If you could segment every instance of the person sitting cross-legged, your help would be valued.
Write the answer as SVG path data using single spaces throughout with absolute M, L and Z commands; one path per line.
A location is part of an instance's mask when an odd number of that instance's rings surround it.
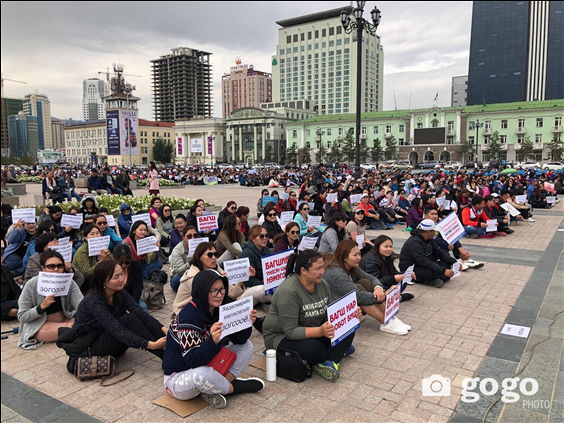
M 485 203 L 484 198 L 479 195 L 472 197 L 471 206 L 462 210 L 462 223 L 469 238 L 492 238 L 496 235 L 503 236 L 507 235 L 503 232 L 499 231 L 487 232 L 486 229 L 488 227 L 487 223 L 489 219 L 484 211 Z

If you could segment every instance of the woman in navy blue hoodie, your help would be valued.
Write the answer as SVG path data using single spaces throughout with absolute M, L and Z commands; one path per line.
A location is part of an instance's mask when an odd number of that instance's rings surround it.
M 226 348 L 236 354 L 237 358 L 227 373 L 223 375 L 208 365 L 222 349 L 223 342 L 221 340 L 222 324 L 219 320 L 219 306 L 225 303 L 229 280 L 214 270 L 204 270 L 194 277 L 192 288 L 192 301 L 188 303 L 172 321 L 167 336 L 165 354 L 163 362 L 164 378 L 164 385 L 167 392 L 174 397 L 181 400 L 189 400 L 199 395 L 214 408 L 224 408 L 227 402 L 224 395 L 257 392 L 264 388 L 264 382 L 257 378 L 242 379 L 238 377 L 250 361 L 253 353 L 253 346 L 249 339 L 252 331 L 251 327 L 229 335 L 230 344 Z M 256 319 L 256 311 L 252 310 L 248 317 L 253 324 Z

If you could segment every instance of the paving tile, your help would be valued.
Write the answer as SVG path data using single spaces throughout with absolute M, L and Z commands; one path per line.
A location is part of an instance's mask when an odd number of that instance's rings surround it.
M 564 421 L 564 403 L 559 401 L 552 401 L 552 406 L 549 417 L 549 423 L 563 423 Z
M 545 415 L 539 414 L 514 407 L 510 405 L 507 405 L 498 423 L 513 423 L 517 422 L 538 423 L 545 423 L 548 421 L 548 417 Z
M 517 362 L 521 360 L 522 354 L 526 347 L 527 343 L 526 339 L 517 338 L 504 335 L 501 335 L 496 337 L 487 353 L 487 356 Z

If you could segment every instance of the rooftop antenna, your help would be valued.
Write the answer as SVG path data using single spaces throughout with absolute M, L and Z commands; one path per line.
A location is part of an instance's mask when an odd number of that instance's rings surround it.
M 394 99 L 395 111 L 399 110 L 397 108 L 397 104 L 396 100 L 395 91 L 393 91 Z

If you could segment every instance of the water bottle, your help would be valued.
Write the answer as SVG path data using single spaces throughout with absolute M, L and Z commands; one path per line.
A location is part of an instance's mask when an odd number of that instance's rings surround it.
M 266 351 L 266 380 L 272 382 L 276 380 L 276 350 L 270 349 Z

